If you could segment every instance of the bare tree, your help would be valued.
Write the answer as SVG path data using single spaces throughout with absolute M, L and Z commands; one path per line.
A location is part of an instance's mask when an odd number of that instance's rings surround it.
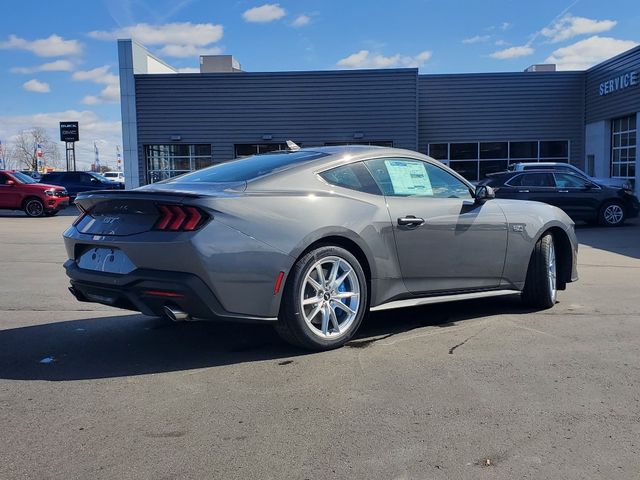
M 38 127 L 23 131 L 16 136 L 13 142 L 12 149 L 13 157 L 20 168 L 28 169 L 34 171 L 38 171 L 38 145 L 40 145 L 43 156 L 42 159 L 47 166 L 56 167 L 60 167 L 60 153 L 57 145 L 43 128 Z

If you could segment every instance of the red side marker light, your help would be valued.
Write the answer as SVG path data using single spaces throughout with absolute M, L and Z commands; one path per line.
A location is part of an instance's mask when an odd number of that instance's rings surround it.
M 274 290 L 274 295 L 276 295 L 279 293 L 282 283 L 284 276 L 284 272 L 282 271 L 280 271 L 276 279 Z
M 148 290 L 144 291 L 145 295 L 161 297 L 176 298 L 180 298 L 184 297 L 184 295 L 180 293 L 167 291 L 153 290 Z

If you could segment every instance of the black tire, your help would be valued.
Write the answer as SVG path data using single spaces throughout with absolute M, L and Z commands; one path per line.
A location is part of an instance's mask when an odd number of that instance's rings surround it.
M 61 210 L 48 210 L 50 211 L 45 211 L 44 215 L 50 217 L 57 215 L 60 211 Z
M 605 202 L 600 208 L 598 216 L 598 223 L 603 226 L 614 227 L 624 224 L 626 217 L 626 213 L 624 207 L 620 202 L 614 200 Z
M 553 236 L 549 233 L 545 233 L 536 243 L 530 259 L 524 288 L 522 294 L 522 299 L 525 304 L 531 307 L 546 309 L 555 306 L 557 295 L 557 264 Z M 552 279 L 550 264 L 552 260 L 555 272 Z
M 294 345 L 313 350 L 327 350 L 340 347 L 350 340 L 358 329 L 368 309 L 368 293 L 367 280 L 362 267 L 356 257 L 343 248 L 335 246 L 322 246 L 311 251 L 298 260 L 289 275 L 283 294 L 279 318 L 276 327 L 278 334 L 286 341 Z M 338 264 L 341 272 L 345 273 L 345 262 L 356 276 L 351 276 L 344 282 L 349 282 L 351 290 L 359 290 L 357 305 L 354 310 L 355 314 L 352 318 L 340 308 L 336 309 L 337 301 L 332 298 L 303 308 L 302 297 L 309 293 L 307 279 L 308 275 L 312 275 L 312 267 L 325 258 L 329 262 L 336 258 L 341 260 Z M 310 326 L 305 319 L 312 316 L 310 312 L 322 305 L 326 304 L 330 309 L 333 304 L 333 317 L 339 322 L 337 315 L 343 314 L 347 318 L 353 319 L 342 324 L 346 326 L 344 331 L 336 330 L 332 327 L 329 336 L 322 336 L 322 329 Z M 331 296 L 330 289 L 339 294 L 338 288 L 329 287 L 326 293 Z M 320 317 L 324 316 L 324 311 L 319 309 Z M 321 300 L 321 292 L 317 292 L 317 297 Z M 349 306 L 355 305 L 350 298 Z M 312 319 L 317 320 L 318 314 Z M 324 271 L 322 264 L 320 268 Z
M 39 217 L 43 215 L 45 211 L 43 202 L 37 198 L 33 197 L 25 200 L 23 209 L 27 216 L 32 217 Z

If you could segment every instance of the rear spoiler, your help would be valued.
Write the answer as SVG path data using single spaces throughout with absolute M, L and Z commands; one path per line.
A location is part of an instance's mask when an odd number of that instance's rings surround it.
M 206 196 L 190 192 L 172 191 L 165 191 L 161 192 L 155 191 L 133 190 L 100 190 L 79 193 L 75 200 L 75 203 L 87 211 L 94 207 L 95 205 L 104 201 L 113 200 L 145 200 L 162 203 L 162 202 L 169 203 L 178 204 Z

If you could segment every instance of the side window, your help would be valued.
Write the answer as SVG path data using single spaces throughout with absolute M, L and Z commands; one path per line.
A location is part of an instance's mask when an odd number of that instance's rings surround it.
M 568 174 L 562 173 L 554 173 L 556 185 L 559 188 L 583 188 L 587 186 L 588 182 L 576 176 Z
M 439 198 L 472 198 L 468 187 L 462 182 L 444 170 L 429 163 L 419 160 L 404 158 L 384 158 L 365 161 L 365 163 L 385 195 L 390 196 L 423 196 Z
M 380 195 L 380 190 L 368 170 L 360 161 L 356 163 L 350 164 L 334 168 L 330 170 L 320 173 L 320 175 L 325 181 L 331 185 L 338 186 L 358 191 Z
M 520 186 L 533 187 L 555 187 L 555 182 L 552 174 L 548 173 L 529 173 L 521 176 Z
M 0 173 L 0 185 L 5 185 L 8 179 L 7 178 L 3 173 Z
M 80 183 L 84 185 L 92 185 L 92 179 L 93 177 L 87 174 L 80 174 Z

